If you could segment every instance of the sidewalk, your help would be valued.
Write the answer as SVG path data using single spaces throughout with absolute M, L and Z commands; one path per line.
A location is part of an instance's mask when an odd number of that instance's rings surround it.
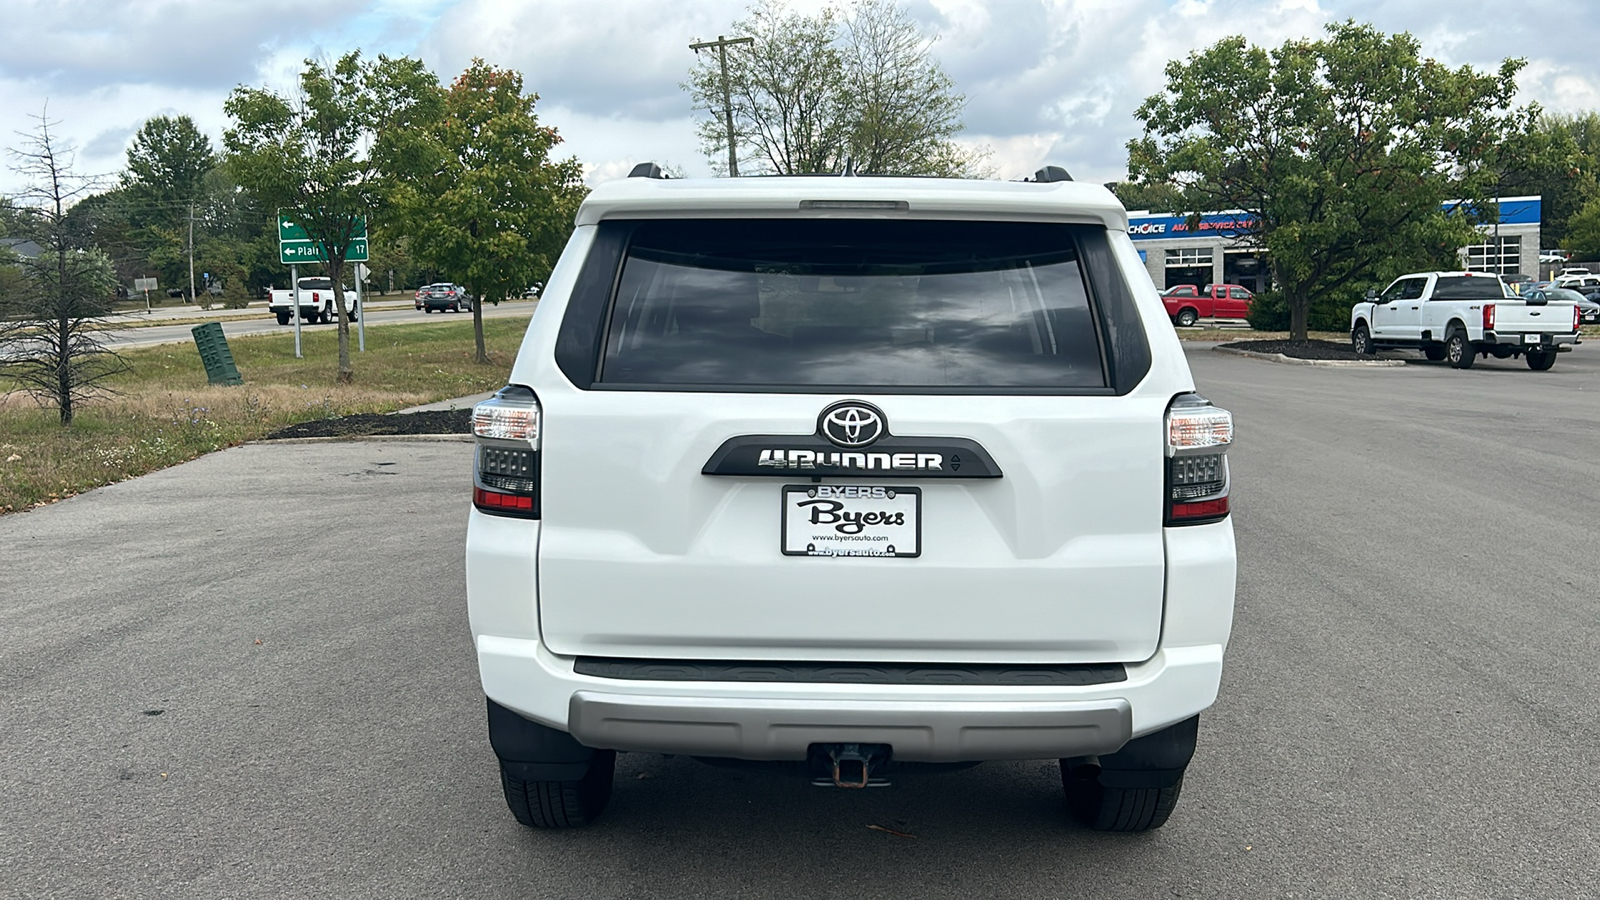
M 464 397 L 451 399 L 400 410 L 398 414 L 404 414 L 435 411 L 446 411 L 458 409 L 469 409 L 478 403 L 488 399 L 495 393 L 491 391 Z

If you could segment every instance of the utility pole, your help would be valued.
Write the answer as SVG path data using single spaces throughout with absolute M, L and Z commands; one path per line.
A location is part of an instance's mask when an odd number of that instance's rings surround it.
M 727 66 L 727 48 L 734 45 L 755 43 L 753 37 L 744 37 L 727 39 L 719 35 L 717 41 L 693 43 L 689 48 L 698 54 L 701 49 L 717 48 L 720 57 L 721 73 L 721 82 L 724 104 L 724 115 L 727 134 L 729 165 L 729 177 L 738 177 L 736 146 L 731 107 L 731 96 Z
M 197 301 L 197 296 L 195 292 L 194 265 L 194 244 L 193 239 L 194 217 L 194 204 L 191 200 L 188 215 L 188 243 L 189 285 L 189 297 L 191 301 Z

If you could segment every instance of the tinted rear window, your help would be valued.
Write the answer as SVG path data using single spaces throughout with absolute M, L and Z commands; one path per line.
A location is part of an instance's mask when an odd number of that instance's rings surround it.
M 332 284 L 331 279 L 325 278 L 309 278 L 300 280 L 299 285 L 302 290 L 326 290 L 331 289 Z
M 625 254 L 606 331 L 600 383 L 772 388 L 785 386 L 1103 388 L 1107 380 L 1073 227 L 1055 224 L 859 220 L 694 220 L 642 223 L 634 230 Z
M 1466 300 L 1504 298 L 1504 283 L 1494 276 L 1440 276 L 1437 281 L 1433 294 L 1433 299 L 1442 300 Z

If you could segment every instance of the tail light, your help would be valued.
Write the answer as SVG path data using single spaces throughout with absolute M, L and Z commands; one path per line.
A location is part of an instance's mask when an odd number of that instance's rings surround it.
M 1492 303 L 1487 303 L 1483 305 L 1482 314 L 1482 326 L 1484 330 L 1493 330 L 1495 326 L 1495 317 L 1496 305 Z
M 1229 515 L 1229 476 L 1226 451 L 1233 438 L 1233 420 L 1230 412 L 1216 407 L 1199 394 L 1188 393 L 1176 397 L 1167 411 L 1165 502 L 1165 524 L 1169 526 L 1191 525 L 1220 521 Z
M 508 385 L 473 410 L 472 423 L 476 442 L 473 502 L 477 510 L 494 515 L 536 519 L 540 517 L 540 474 L 539 461 L 541 410 L 532 389 L 519 385 Z
M 1573 327 L 1573 331 L 1578 332 L 1581 327 L 1581 308 L 1574 304 Z

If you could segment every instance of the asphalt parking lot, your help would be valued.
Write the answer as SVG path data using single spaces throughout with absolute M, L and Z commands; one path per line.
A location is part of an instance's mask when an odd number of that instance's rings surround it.
M 533 833 L 506 814 L 485 736 L 461 581 L 470 445 L 454 441 L 249 445 L 0 521 L 0 897 L 14 897 L 948 897 L 1594 897 L 1600 865 L 1600 806 L 1590 785 L 1600 761 L 1600 571 L 1594 547 L 1600 504 L 1600 340 L 1536 374 L 1514 359 L 1459 372 L 1435 363 L 1384 369 L 1287 366 L 1190 348 L 1200 390 L 1237 414 L 1239 441 L 1232 453 L 1240 575 L 1235 631 L 1220 702 L 1206 717 L 1181 804 L 1166 829 L 1142 836 L 1097 835 L 1068 823 L 1053 762 L 993 764 L 859 793 L 817 789 L 779 773 L 711 768 L 682 758 L 624 755 L 611 810 L 588 832 Z

